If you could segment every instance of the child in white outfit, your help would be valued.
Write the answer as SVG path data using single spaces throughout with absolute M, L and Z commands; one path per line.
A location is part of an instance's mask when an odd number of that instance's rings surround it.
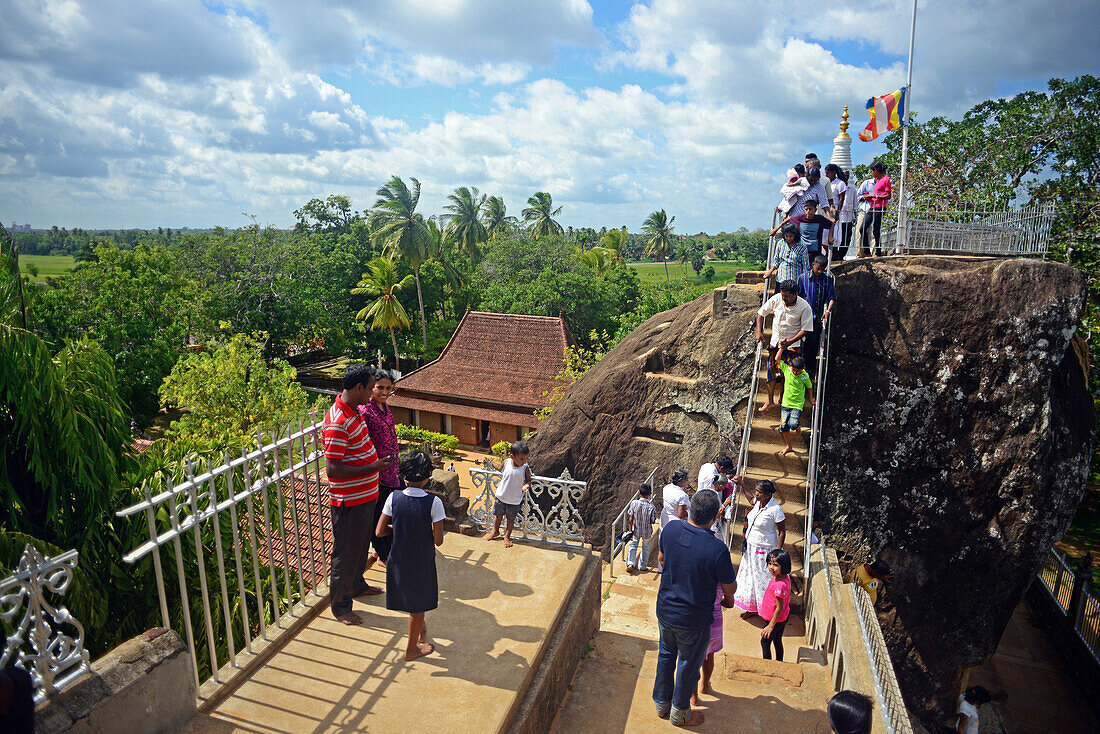
M 809 184 L 805 177 L 800 175 L 796 169 L 792 168 L 787 170 L 787 184 L 781 187 L 781 192 L 782 198 L 777 207 L 783 216 L 786 216 L 792 208 L 797 202 L 800 196 L 809 188 Z

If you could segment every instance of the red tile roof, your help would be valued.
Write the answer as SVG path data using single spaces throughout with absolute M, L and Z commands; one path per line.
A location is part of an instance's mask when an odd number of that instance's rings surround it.
M 543 394 L 555 385 L 555 377 L 564 365 L 564 349 L 574 341 L 561 317 L 487 313 L 469 311 L 464 317 L 438 359 L 402 377 L 395 386 L 399 389 L 391 404 L 403 406 L 402 398 L 413 399 L 427 395 L 487 402 L 516 407 L 534 409 L 545 405 Z
M 455 400 L 432 400 L 396 394 L 387 400 L 390 406 L 467 418 L 490 421 L 502 424 L 538 428 L 539 422 L 532 413 L 504 408 L 487 407 L 463 404 Z

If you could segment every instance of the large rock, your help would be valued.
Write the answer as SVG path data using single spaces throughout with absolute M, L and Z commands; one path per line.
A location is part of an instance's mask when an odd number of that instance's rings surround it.
M 829 370 L 818 500 L 825 516 L 826 540 L 850 566 L 877 556 L 891 564 L 894 574 L 878 612 L 908 706 L 930 727 L 952 722 L 957 686 L 964 671 L 992 655 L 1011 614 L 1051 546 L 1065 531 L 1083 494 L 1088 468 L 1093 420 L 1092 400 L 1086 385 L 1085 351 L 1074 334 L 1085 304 L 1085 281 L 1073 268 L 1045 261 L 934 257 L 850 261 L 836 268 L 838 297 Z
M 684 467 L 694 474 L 700 464 L 713 458 L 718 451 L 734 455 L 739 447 L 755 350 L 752 327 L 761 296 L 760 291 L 731 286 L 650 318 L 615 347 L 572 387 L 532 439 L 531 464 L 540 475 L 557 476 L 564 468 L 589 484 L 580 508 L 585 524 L 585 539 L 607 556 L 608 526 L 653 468 L 659 468 L 654 482 L 658 492 L 675 468 Z

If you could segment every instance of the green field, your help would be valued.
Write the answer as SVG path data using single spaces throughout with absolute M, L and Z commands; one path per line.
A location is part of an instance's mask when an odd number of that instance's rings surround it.
M 34 272 L 32 266 L 37 267 L 37 278 L 42 279 L 63 275 L 73 270 L 75 263 L 73 256 L 33 255 L 20 255 L 19 260 L 20 269 L 22 273 L 33 276 Z
M 731 281 L 737 272 L 744 270 L 760 269 L 758 265 L 732 261 L 708 261 L 707 265 L 714 267 L 715 274 L 711 282 L 717 285 Z M 640 280 L 645 283 L 664 283 L 666 279 L 664 265 L 659 262 L 635 262 L 628 265 L 638 273 Z M 670 263 L 668 265 L 668 276 L 672 282 L 683 281 L 695 284 L 701 284 L 707 282 L 702 275 L 697 276 L 689 264 Z

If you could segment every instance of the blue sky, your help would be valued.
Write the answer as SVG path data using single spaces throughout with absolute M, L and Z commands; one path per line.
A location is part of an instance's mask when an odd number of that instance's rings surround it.
M 236 2 L 73 0 L 0 0 L 7 29 L 0 39 L 0 220 L 41 226 L 126 227 L 245 225 L 252 214 L 261 222 L 288 227 L 294 209 L 314 196 L 347 193 L 359 209 L 369 207 L 379 184 L 394 174 L 422 180 L 424 213 L 439 213 L 448 193 L 462 184 L 503 196 L 513 214 L 535 190 L 548 190 L 562 207 L 564 225 L 638 228 L 650 211 L 665 207 L 683 233 L 765 225 L 785 169 L 810 149 L 828 159 L 843 105 L 850 105 L 853 136 L 865 124 L 863 102 L 904 84 L 910 5 L 907 0 L 869 0 L 847 6 L 822 5 L 816 13 L 756 0 L 406 0 L 240 0 Z M 1100 27 L 1100 2 L 1065 0 L 1053 14 L 1050 4 L 1027 0 L 920 0 L 912 107 L 922 116 L 957 115 L 981 99 L 1044 86 L 1047 78 L 1100 72 L 1097 44 L 1064 42 L 1083 28 Z M 881 145 L 854 142 L 855 160 L 870 161 Z

